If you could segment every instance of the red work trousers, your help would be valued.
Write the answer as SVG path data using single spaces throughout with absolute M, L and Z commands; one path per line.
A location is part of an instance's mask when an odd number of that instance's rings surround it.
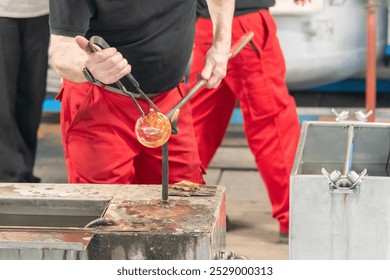
M 203 89 L 192 98 L 193 115 L 195 131 L 198 143 L 200 156 L 203 166 L 207 167 L 222 141 L 234 108 L 238 99 L 243 116 L 245 133 L 251 150 L 254 155 L 258 169 L 265 183 L 272 206 L 273 217 L 279 221 L 280 232 L 287 233 L 289 229 L 289 180 L 300 132 L 300 128 L 294 99 L 289 94 L 285 82 L 285 61 L 276 34 L 276 25 L 268 10 L 265 10 L 233 18 L 233 25 L 232 42 L 237 41 L 246 31 L 253 31 L 255 35 L 251 42 L 235 57 L 229 61 L 226 76 L 219 87 L 213 90 Z M 208 19 L 198 19 L 197 23 L 190 78 L 190 85 L 196 83 L 196 76 L 203 68 L 205 55 L 212 43 L 212 22 Z
M 62 138 L 68 174 L 69 183 L 132 184 L 162 184 L 162 148 L 148 148 L 139 143 L 135 134 L 135 123 L 141 115 L 129 97 L 113 92 L 89 83 L 75 83 L 65 80 L 58 98 L 62 102 L 61 120 Z M 187 104 L 181 108 L 178 122 L 179 134 L 171 136 L 169 140 L 169 183 L 175 183 L 183 180 L 187 180 L 197 183 L 203 183 L 201 166 L 192 124 L 191 104 Z M 178 87 L 157 96 L 152 99 L 163 114 L 167 112 L 183 97 L 187 90 L 187 86 L 182 83 Z M 143 99 L 137 99 L 145 113 L 149 112 L 151 106 Z

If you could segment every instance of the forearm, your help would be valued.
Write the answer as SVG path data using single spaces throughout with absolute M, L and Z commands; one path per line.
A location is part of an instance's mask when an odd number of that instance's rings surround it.
M 232 30 L 232 21 L 234 10 L 234 0 L 207 0 L 208 7 L 213 26 L 213 42 L 205 57 L 205 65 L 201 73 L 201 78 L 207 82 L 203 85 L 207 88 L 214 88 L 218 86 L 223 78 L 226 76 L 227 62 L 228 61 L 231 44 Z
M 49 51 L 52 66 L 58 75 L 71 81 L 78 83 L 87 81 L 85 77 L 82 72 L 87 58 L 87 53 L 79 47 L 73 38 L 53 35 L 51 37 L 51 45 Z
M 213 46 L 217 48 L 221 48 L 228 52 L 229 52 L 231 43 L 232 25 L 232 19 L 234 11 L 234 0 L 207 0 L 208 7 L 209 11 L 213 24 L 213 33 L 214 37 Z

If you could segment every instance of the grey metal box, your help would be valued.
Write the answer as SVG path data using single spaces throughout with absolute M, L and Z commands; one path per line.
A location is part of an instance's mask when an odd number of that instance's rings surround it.
M 390 153 L 390 124 L 380 123 L 346 122 L 303 122 L 301 136 L 291 176 L 290 201 L 290 226 L 289 259 L 390 259 L 390 183 L 388 162 Z

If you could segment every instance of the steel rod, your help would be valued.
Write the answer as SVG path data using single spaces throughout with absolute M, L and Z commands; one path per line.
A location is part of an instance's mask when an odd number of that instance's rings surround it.
M 346 156 L 345 160 L 344 165 L 343 175 L 347 175 L 348 172 L 351 171 L 352 167 L 353 150 L 354 132 L 354 127 L 353 125 L 349 125 L 348 128 L 348 134 L 347 147 Z
M 199 80 L 191 89 L 187 94 L 187 95 L 182 98 L 166 115 L 169 118 L 167 119 L 171 119 L 175 111 L 185 105 L 194 95 L 194 94 L 198 92 L 199 90 L 206 82 L 205 80 Z
M 168 140 L 166 143 L 162 145 L 162 202 L 164 203 L 168 203 L 168 196 L 169 176 L 169 170 L 168 151 Z
M 141 115 L 145 115 L 144 111 L 143 110 L 139 104 L 136 99 L 131 92 L 128 91 L 120 81 L 117 81 L 116 84 L 122 92 L 123 93 L 129 96 L 132 100 L 138 110 L 141 114 Z
M 136 90 L 147 102 L 155 111 L 161 113 L 161 112 L 158 107 L 154 104 L 148 96 L 142 91 L 138 82 L 131 73 L 130 73 L 126 75 L 126 77 L 132 84 L 135 88 Z

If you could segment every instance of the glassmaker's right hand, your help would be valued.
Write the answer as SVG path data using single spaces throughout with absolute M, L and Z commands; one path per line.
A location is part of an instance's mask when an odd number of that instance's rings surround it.
M 121 78 L 131 72 L 131 67 L 127 61 L 117 49 L 112 47 L 102 50 L 98 46 L 94 46 L 94 52 L 90 51 L 89 41 L 85 38 L 81 36 L 76 36 L 75 40 L 79 47 L 84 50 L 88 54 L 84 63 L 84 64 L 92 74 L 94 78 L 105 84 L 113 84 Z

